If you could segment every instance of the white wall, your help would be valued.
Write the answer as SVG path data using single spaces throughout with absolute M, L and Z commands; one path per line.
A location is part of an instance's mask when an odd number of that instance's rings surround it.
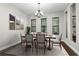
M 65 38 L 64 42 L 68 44 L 66 45 L 70 45 L 68 46 L 72 48 L 70 49 L 74 49 L 72 50 L 79 55 L 79 47 L 78 49 L 79 45 L 79 3 L 77 3 L 76 6 L 76 42 L 75 44 L 72 40 L 72 36 L 71 33 L 72 35 L 72 30 L 71 25 L 72 27 L 71 23 L 72 25 L 71 21 L 72 23 L 71 18 L 72 20 L 71 15 L 72 14 L 70 8 L 72 4 L 69 4 L 65 10 L 64 12 L 67 11 L 68 12 L 67 19 L 67 23 L 68 27 L 67 25 L 68 31 L 68 38 L 65 37 L 66 31 L 66 23 L 65 25 L 66 21 L 65 23 L 66 19 L 65 17 L 64 20 L 63 23 L 64 21 L 63 26 L 63 34 Z M 65 14 L 63 15 L 65 16 Z M 65 26 L 65 27 L 64 28 L 64 26 Z
M 70 8 L 72 4 L 69 4 L 68 7 L 65 10 L 64 12 L 67 11 L 68 12 L 68 15 L 67 15 L 67 26 L 68 27 L 67 30 L 68 30 L 68 38 L 65 38 L 66 40 L 71 40 L 72 41 L 72 18 L 71 18 L 72 13 L 71 14 L 72 10 L 70 10 Z M 78 3 L 76 4 L 76 43 L 79 43 L 79 4 Z M 63 26 L 66 26 L 66 24 L 64 24 L 64 23 L 66 23 L 65 21 L 66 21 L 66 19 L 64 18 L 64 21 L 63 21 L 64 22 L 63 24 Z M 64 35 L 66 34 L 66 29 L 63 29 Z M 66 27 L 63 27 L 66 28 Z M 65 14 L 64 15 L 65 15 Z M 65 36 L 64 37 L 65 37 Z
M 76 38 L 78 45 L 79 43 L 79 3 L 77 3 L 76 6 Z
M 71 12 L 71 8 L 70 10 L 71 4 L 69 4 L 66 9 L 65 8 L 64 14 L 63 27 L 63 33 L 64 39 L 68 40 L 72 40 L 72 25 Z M 67 33 L 68 37 L 66 39 L 66 19 L 67 21 Z M 67 20 L 66 18 L 66 14 L 65 13 L 67 10 Z
M 16 44 L 20 42 L 20 35 L 19 37 L 20 32 L 24 32 L 26 30 L 9 30 L 9 13 L 10 13 L 16 17 L 17 19 L 18 17 L 23 20 L 24 26 L 25 28 L 27 24 L 26 19 L 27 21 L 27 16 L 18 9 L 10 5 L 6 4 L 0 4 L 0 50 L 2 50 Z
M 43 15 L 45 16 L 41 18 L 47 18 L 47 33 L 52 34 L 52 17 L 59 17 L 59 32 L 62 33 L 62 25 L 63 21 L 62 21 L 64 18 L 64 13 L 62 12 L 56 12 L 51 14 L 45 15 Z M 36 32 L 41 32 L 41 20 L 33 16 L 30 16 L 29 19 L 28 24 L 29 22 L 29 26 L 31 26 L 31 19 L 36 19 Z

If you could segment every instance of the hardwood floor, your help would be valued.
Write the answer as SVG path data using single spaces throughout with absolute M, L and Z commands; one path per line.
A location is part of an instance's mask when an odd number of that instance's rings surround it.
M 25 50 L 25 45 L 21 46 L 21 44 L 20 44 L 16 46 L 11 48 L 8 50 L 2 53 L 0 53 L 0 56 L 70 56 L 68 54 L 62 46 L 62 51 L 59 46 L 53 46 L 52 50 L 49 50 L 47 48 L 45 54 L 43 48 L 39 48 L 38 53 L 37 52 L 35 48 L 33 49 L 33 53 L 30 47 L 29 46 L 27 50 Z
M 0 56 L 15 56 L 15 55 L 4 53 L 0 53 Z

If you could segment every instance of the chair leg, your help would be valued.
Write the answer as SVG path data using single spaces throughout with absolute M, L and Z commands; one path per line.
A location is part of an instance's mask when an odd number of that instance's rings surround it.
M 35 41 L 35 48 L 37 48 L 37 45 Z
M 45 53 L 45 43 L 44 45 L 44 55 Z
M 21 42 L 21 47 L 23 47 L 23 42 Z
M 23 54 L 24 52 L 23 47 L 24 49 L 23 44 L 21 41 L 21 46 Z
M 25 51 L 27 51 L 27 44 L 26 42 Z
M 33 42 L 32 44 L 32 55 L 33 53 Z
M 62 50 L 61 42 L 59 45 L 61 50 Z
M 36 44 L 36 53 L 38 56 L 38 44 Z
M 53 47 L 53 41 L 52 43 L 52 49 Z
M 22 41 L 21 43 L 21 48 L 22 46 Z

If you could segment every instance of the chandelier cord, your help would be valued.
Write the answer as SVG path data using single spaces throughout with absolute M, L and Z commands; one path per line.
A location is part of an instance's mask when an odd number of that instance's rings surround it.
M 41 12 L 40 7 L 40 3 L 38 3 L 38 9 L 35 14 L 35 16 L 37 16 L 39 18 L 43 16 L 43 12 Z
M 40 10 L 40 3 L 38 3 L 38 10 Z

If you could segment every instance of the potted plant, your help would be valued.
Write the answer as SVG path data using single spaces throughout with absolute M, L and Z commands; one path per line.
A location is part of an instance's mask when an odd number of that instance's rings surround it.
M 25 28 L 27 29 L 26 32 L 28 34 L 30 34 L 30 27 L 28 26 Z

